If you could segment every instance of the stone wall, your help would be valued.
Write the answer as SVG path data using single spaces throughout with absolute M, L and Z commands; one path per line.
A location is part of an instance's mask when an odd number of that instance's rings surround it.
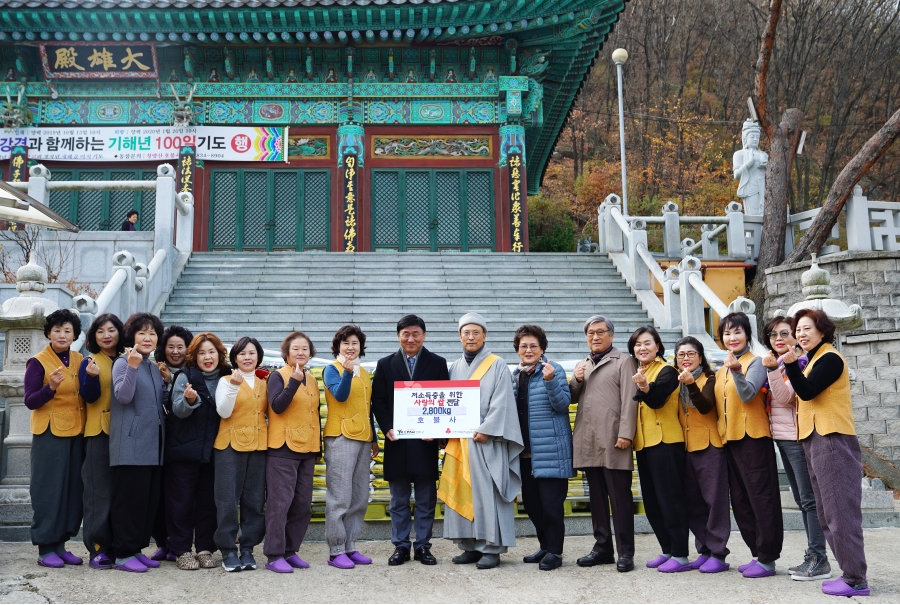
M 851 370 L 851 388 L 856 428 L 861 443 L 885 459 L 900 465 L 900 337 L 900 252 L 842 252 L 818 258 L 819 267 L 830 272 L 831 298 L 840 299 L 848 305 L 861 305 L 864 322 L 862 328 L 839 335 L 838 345 Z M 764 318 L 769 319 L 777 309 L 786 309 L 803 299 L 800 277 L 810 266 L 810 261 L 768 269 L 766 273 L 767 298 Z

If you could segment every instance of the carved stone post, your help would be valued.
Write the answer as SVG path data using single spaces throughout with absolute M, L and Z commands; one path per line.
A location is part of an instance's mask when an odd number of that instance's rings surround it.
M 18 297 L 7 300 L 0 309 L 0 330 L 5 336 L 4 364 L 0 377 L 0 395 L 6 397 L 10 413 L 10 429 L 4 443 L 7 448 L 7 475 L 0 484 L 0 503 L 11 504 L 26 504 L 30 502 L 28 487 L 30 483 L 30 454 L 32 439 L 30 428 L 30 411 L 24 406 L 24 376 L 26 361 L 46 347 L 47 341 L 42 332 L 46 316 L 58 309 L 58 304 L 42 296 L 46 289 L 47 271 L 32 260 L 17 271 L 17 283 Z
M 664 254 L 667 259 L 673 259 L 680 258 L 680 231 L 679 210 L 678 205 L 673 202 L 669 201 L 662 206 L 662 212 L 664 220 Z

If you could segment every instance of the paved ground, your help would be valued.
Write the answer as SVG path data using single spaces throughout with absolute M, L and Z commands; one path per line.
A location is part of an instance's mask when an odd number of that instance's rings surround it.
M 86 565 L 50 571 L 36 566 L 36 550 L 30 544 L 0 543 L 0 603 L 92 602 L 175 603 L 299 602 L 472 603 L 568 602 L 701 603 L 750 602 L 844 602 L 820 593 L 820 582 L 792 582 L 785 569 L 801 560 L 806 538 L 799 532 L 787 532 L 783 557 L 775 577 L 758 580 L 745 580 L 735 571 L 709 576 L 693 572 L 669 575 L 644 568 L 642 563 L 658 553 L 653 535 L 637 535 L 637 560 L 641 566 L 633 573 L 619 574 L 610 566 L 580 569 L 573 560 L 589 551 L 593 540 L 582 536 L 567 538 L 565 566 L 557 571 L 542 572 L 520 560 L 536 548 L 535 538 L 521 538 L 516 548 L 502 558 L 500 567 L 491 571 L 450 564 L 449 558 L 459 551 L 448 541 L 436 540 L 433 551 L 440 561 L 437 567 L 427 567 L 412 561 L 400 567 L 388 567 L 386 561 L 392 551 L 390 542 L 362 542 L 359 549 L 376 559 L 373 565 L 342 571 L 324 565 L 327 549 L 322 542 L 304 544 L 301 555 L 314 566 L 285 576 L 262 570 L 229 574 L 220 569 L 181 572 L 171 563 L 142 575 L 89 569 Z M 857 599 L 862 602 L 881 603 L 900 602 L 900 579 L 897 562 L 900 528 L 865 530 L 872 597 Z M 737 533 L 731 534 L 732 565 L 746 562 L 750 555 Z M 71 543 L 72 551 L 84 556 L 83 545 Z

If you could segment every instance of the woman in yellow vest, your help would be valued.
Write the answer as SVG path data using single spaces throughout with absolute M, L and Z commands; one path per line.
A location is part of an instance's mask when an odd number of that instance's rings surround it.
M 699 556 L 691 565 L 703 573 L 718 573 L 728 570 L 730 565 L 724 561 L 729 553 L 727 545 L 731 530 L 727 463 L 722 440 L 718 433 L 715 397 L 715 376 L 706 359 L 703 346 L 696 338 L 690 336 L 680 339 L 675 347 L 676 368 L 680 368 L 679 381 L 679 419 L 684 432 L 686 455 L 684 481 L 684 488 L 689 527 L 694 536 Z
M 43 567 L 60 568 L 66 565 L 80 565 L 84 561 L 65 549 L 65 543 L 78 533 L 82 519 L 82 487 L 81 470 L 83 459 L 85 414 L 84 405 L 79 392 L 78 369 L 82 361 L 81 353 L 69 350 L 71 345 L 81 332 L 80 316 L 69 310 L 57 310 L 46 317 L 43 335 L 51 341 L 41 352 L 27 361 L 24 379 L 24 404 L 31 411 L 30 428 L 32 433 L 30 494 L 33 510 L 31 530 L 32 543 L 38 546 L 38 564 Z
M 261 543 L 265 534 L 265 520 L 264 511 L 266 491 L 265 476 L 266 469 L 267 433 L 266 415 L 268 404 L 266 385 L 267 371 L 259 367 L 263 359 L 263 349 L 257 339 L 243 336 L 231 347 L 229 357 L 233 370 L 232 375 L 220 378 L 215 395 L 215 405 L 221 420 L 218 434 L 214 442 L 214 497 L 217 510 L 217 527 L 214 537 L 216 545 L 222 551 L 223 567 L 228 572 L 256 569 L 257 565 L 252 553 L 254 547 Z M 240 529 L 240 557 L 234 546 Z
M 268 559 L 266 568 L 277 573 L 292 573 L 295 568 L 308 568 L 309 564 L 297 555 L 312 516 L 312 490 L 315 464 L 321 457 L 321 435 L 319 387 L 314 376 L 306 371 L 305 366 L 317 352 L 307 334 L 295 331 L 288 335 L 281 344 L 281 353 L 286 365 L 270 375 L 267 386 L 269 402 L 268 451 L 266 472 L 267 492 L 266 515 L 266 537 L 264 552 Z
M 867 568 L 863 540 L 861 505 L 861 453 L 853 418 L 848 367 L 844 359 L 831 344 L 836 327 L 823 311 L 804 309 L 795 314 L 795 337 L 810 360 L 802 370 L 792 350 L 783 356 L 787 375 L 798 398 L 798 432 L 805 451 L 810 477 L 815 494 L 818 517 L 829 545 L 842 571 L 842 578 L 823 582 L 822 590 L 825 594 L 849 597 L 870 595 L 866 576 Z
M 741 534 L 753 557 L 752 561 L 738 567 L 745 578 L 760 578 L 775 575 L 775 562 L 780 556 L 783 543 L 783 523 L 775 453 L 766 406 L 766 392 L 762 389 L 768 377 L 760 359 L 751 352 L 752 327 L 746 313 L 730 313 L 721 319 L 717 334 L 728 351 L 723 367 L 716 374 L 715 392 L 719 435 L 723 438 L 728 467 L 732 509 Z
M 110 552 L 112 541 L 110 514 L 112 498 L 112 476 L 109 447 L 110 407 L 112 396 L 112 368 L 114 360 L 124 353 L 123 331 L 124 327 L 120 319 L 114 314 L 102 314 L 95 319 L 86 333 L 86 347 L 92 355 L 83 360 L 79 369 L 80 393 L 86 404 L 85 457 L 82 471 L 84 516 L 83 523 L 83 540 L 89 554 L 89 565 L 96 569 L 112 569 L 114 557 Z
M 638 389 L 633 399 L 639 402 L 634 444 L 645 511 L 663 553 L 645 564 L 666 574 L 693 570 L 688 558 L 688 521 L 683 486 L 685 459 L 684 436 L 678 417 L 679 384 L 677 371 L 664 361 L 665 348 L 658 333 L 653 327 L 647 326 L 636 329 L 628 341 L 628 349 L 639 365 L 633 380 Z
M 338 330 L 332 341 L 332 352 L 337 361 L 325 368 L 323 374 L 326 402 L 328 408 L 324 434 L 326 466 L 326 540 L 329 546 L 329 565 L 343 570 L 373 562 L 356 549 L 356 541 L 361 530 L 368 500 L 370 469 L 370 461 L 379 451 L 370 404 L 372 391 L 370 375 L 359 363 L 365 351 L 365 335 L 358 326 L 346 325 Z

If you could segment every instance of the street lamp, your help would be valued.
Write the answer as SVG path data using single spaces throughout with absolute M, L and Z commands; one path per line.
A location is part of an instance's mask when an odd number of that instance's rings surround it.
M 612 58 L 616 65 L 617 70 L 618 90 L 619 119 L 620 141 L 621 168 L 622 176 L 622 193 L 623 215 L 628 216 L 626 169 L 625 144 L 624 121 L 623 92 L 623 66 L 629 57 L 626 49 L 620 48 L 613 51 Z

